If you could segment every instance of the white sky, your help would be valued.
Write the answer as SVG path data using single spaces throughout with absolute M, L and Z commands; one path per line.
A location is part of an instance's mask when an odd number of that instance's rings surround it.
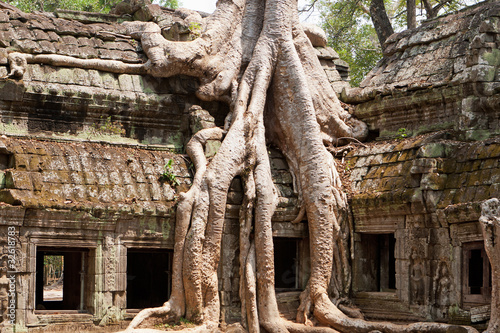
M 215 10 L 216 6 L 216 0 L 179 0 L 180 4 L 181 3 L 180 7 L 211 13 Z M 299 8 L 301 8 L 308 3 L 308 0 L 299 0 Z M 314 14 L 306 21 L 313 23 L 315 22 L 314 15 Z

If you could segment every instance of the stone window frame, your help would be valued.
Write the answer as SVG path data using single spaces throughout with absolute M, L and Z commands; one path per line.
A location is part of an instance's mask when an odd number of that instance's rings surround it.
M 469 307 L 473 306 L 491 304 L 491 267 L 489 260 L 484 248 L 484 241 L 480 241 L 466 242 L 462 243 L 462 260 L 461 264 L 462 270 L 462 303 L 464 307 Z M 470 293 L 468 284 L 469 280 L 469 263 L 468 259 L 472 250 L 481 250 L 481 256 L 483 260 L 483 287 L 481 287 L 481 294 L 474 294 Z
M 76 308 L 63 308 L 47 309 L 49 313 L 53 310 L 65 313 L 90 313 L 85 306 L 89 303 L 85 294 L 86 286 L 89 282 L 87 281 L 89 272 L 91 270 L 89 256 L 90 248 L 68 247 L 52 247 L 38 246 L 35 259 L 37 262 L 40 252 L 44 253 L 40 256 L 52 255 L 63 256 L 66 263 L 68 261 L 67 256 L 71 253 L 76 254 L 78 258 L 78 265 L 82 266 L 77 274 L 79 281 L 77 279 L 78 288 L 75 288 L 80 299 Z M 39 286 L 43 285 L 43 283 L 40 285 L 36 282 L 35 289 L 35 306 L 38 306 L 38 299 L 43 306 L 47 302 L 43 297 L 43 290 L 39 290 Z M 41 272 L 37 271 L 36 274 L 35 279 L 43 274 L 43 269 Z M 35 311 L 39 314 L 43 314 L 46 310 L 39 310 L 35 308 Z M 82 271 L 83 267 L 84 280 L 81 280 L 81 275 Z M 42 295 L 38 297 L 37 292 L 42 291 Z M 54 301 L 59 303 L 63 307 L 63 301 Z M 69 279 L 67 275 L 65 279 Z M 66 286 L 62 289 L 65 290 Z M 63 282 L 63 287 L 65 283 Z
M 36 257 L 40 248 L 69 248 L 86 249 L 88 250 L 87 259 L 88 259 L 87 264 L 88 269 L 87 274 L 90 278 L 95 272 L 96 266 L 95 258 L 97 245 L 95 241 L 69 238 L 70 239 L 59 239 L 47 238 L 43 237 L 32 237 L 29 241 L 28 247 L 29 251 L 30 259 L 28 263 L 28 270 L 30 273 L 30 284 L 33 288 L 27 305 L 31 312 L 38 316 L 51 315 L 51 310 L 36 310 L 36 278 L 37 272 L 36 268 L 37 262 Z M 90 306 L 95 303 L 93 297 L 89 297 L 84 300 L 85 306 L 85 313 L 83 313 L 79 310 L 69 310 L 63 311 L 62 315 L 66 314 L 75 313 L 87 315 L 93 315 L 97 311 Z
M 365 260 L 368 258 L 360 257 L 361 249 L 357 248 L 366 242 L 370 239 L 370 244 L 379 252 L 376 254 L 377 264 L 374 268 L 376 277 L 372 282 L 377 283 L 369 288 L 367 285 L 356 285 L 357 292 L 382 293 L 386 292 L 397 293 L 398 288 L 397 273 L 397 267 L 398 263 L 396 258 L 397 240 L 395 232 L 361 232 L 356 233 L 355 250 L 356 255 L 354 260 Z M 382 241 L 384 244 L 383 248 L 380 246 Z M 391 273 L 395 274 L 391 280 Z M 391 243 L 391 234 L 393 240 Z M 391 257 L 391 248 L 393 252 Z M 356 272 L 359 273 L 363 274 L 363 272 Z M 382 275 L 383 272 L 387 274 Z

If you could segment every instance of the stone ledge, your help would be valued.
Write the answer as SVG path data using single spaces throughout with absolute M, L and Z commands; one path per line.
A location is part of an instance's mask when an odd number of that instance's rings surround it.
M 425 319 L 411 312 L 408 306 L 401 302 L 395 293 L 387 292 L 357 292 L 354 296 L 354 301 L 357 306 L 359 306 L 365 316 L 370 319 L 380 319 L 404 322 L 425 321 Z

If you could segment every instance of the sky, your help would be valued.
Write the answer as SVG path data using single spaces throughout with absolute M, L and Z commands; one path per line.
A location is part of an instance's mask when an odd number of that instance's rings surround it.
M 179 0 L 181 3 L 181 7 L 205 12 L 210 13 L 211 13 L 215 10 L 216 6 L 216 0 Z M 299 0 L 299 8 L 301 8 L 306 4 L 309 2 L 306 0 Z M 307 22 L 315 23 L 315 18 L 313 13 L 312 18 L 307 19 Z

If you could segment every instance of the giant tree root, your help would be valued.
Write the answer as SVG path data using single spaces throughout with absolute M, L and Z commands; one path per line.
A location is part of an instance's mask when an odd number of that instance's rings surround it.
M 499 284 L 500 272 L 500 202 L 498 198 L 493 198 L 484 202 L 481 206 L 482 210 L 481 216 L 479 220 L 481 226 L 484 239 L 485 250 L 488 256 L 491 266 L 492 292 L 491 315 L 488 328 L 485 332 L 489 333 L 500 332 L 500 288 Z
M 127 22 L 129 34 L 140 40 L 149 60 L 145 67 L 149 74 L 161 77 L 182 74 L 199 77 L 201 85 L 196 95 L 203 100 L 220 100 L 230 103 L 231 111 L 226 119 L 225 136 L 218 152 L 208 164 L 203 152 L 203 144 L 210 138 L 222 138 L 222 129 L 206 129 L 196 133 L 186 149 L 195 165 L 196 172 L 192 188 L 181 196 L 177 210 L 171 299 L 163 307 L 141 311 L 128 327 L 127 332 L 141 332 L 136 328 L 149 316 L 184 317 L 200 325 L 195 331 L 217 331 L 220 319 L 220 307 L 217 273 L 228 190 L 233 179 L 238 175 L 243 179 L 245 196 L 240 213 L 240 295 L 242 303 L 242 325 L 250 332 L 363 332 L 474 332 L 474 329 L 433 323 L 420 323 L 405 325 L 367 321 L 346 316 L 330 301 L 330 295 L 339 300 L 348 296 L 350 284 L 349 224 L 346 218 L 348 210 L 347 201 L 333 158 L 324 145 L 345 137 L 363 138 L 366 134 L 366 125 L 352 118 L 342 109 L 298 20 L 296 0 L 219 0 L 216 12 L 205 20 L 203 34 L 190 43 L 166 41 L 157 25 L 151 22 Z M 277 146 L 285 156 L 293 174 L 295 187 L 308 219 L 311 261 L 309 282 L 302 296 L 298 316 L 300 323 L 291 323 L 280 318 L 274 287 L 274 256 L 271 218 L 277 205 L 278 195 L 271 176 L 267 144 Z M 312 327 L 312 316 L 325 327 Z

